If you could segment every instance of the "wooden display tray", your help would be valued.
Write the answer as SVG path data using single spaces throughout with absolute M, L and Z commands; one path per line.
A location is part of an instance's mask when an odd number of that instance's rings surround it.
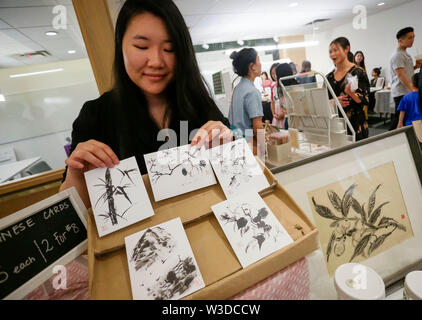
M 302 258 L 318 248 L 318 232 L 315 226 L 306 215 L 278 182 L 272 173 L 260 163 L 271 186 L 259 193 L 295 242 L 243 270 L 223 231 L 211 210 L 211 206 L 226 200 L 225 196 L 219 184 L 155 203 L 148 175 L 144 175 L 143 179 L 155 213 L 152 217 L 99 239 L 92 211 L 89 209 L 88 220 L 89 291 L 91 299 L 132 299 L 131 287 L 124 238 L 137 232 L 180 216 L 196 259 L 206 287 L 184 298 L 185 299 L 226 299 L 270 276 L 296 261 Z

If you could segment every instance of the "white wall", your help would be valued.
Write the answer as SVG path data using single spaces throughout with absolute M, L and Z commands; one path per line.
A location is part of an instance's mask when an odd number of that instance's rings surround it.
M 39 156 L 44 160 L 54 169 L 64 168 L 66 137 L 70 137 L 72 125 L 85 101 L 97 98 L 99 94 L 88 58 L 41 65 L 4 69 L 0 69 L 0 92 L 4 94 L 7 102 L 0 102 L 0 148 L 13 146 L 18 160 Z M 62 72 L 53 73 L 19 78 L 9 78 L 13 74 L 27 73 L 50 69 L 64 68 Z
M 329 31 L 317 33 L 315 40 L 321 41 L 318 47 L 307 47 L 307 59 L 312 62 L 314 70 L 327 73 L 331 70 L 333 66 L 332 62 L 329 58 L 329 45 L 331 41 L 340 36 L 345 36 L 350 40 L 352 52 L 363 51 L 365 55 L 366 65 L 369 77 L 373 68 L 378 67 L 382 67 L 382 75 L 389 76 L 389 59 L 397 47 L 396 32 L 405 27 L 411 26 L 415 28 L 416 38 L 413 48 L 408 50 L 410 55 L 415 56 L 417 53 L 422 54 L 422 0 L 417 0 L 379 13 L 368 17 L 368 24 L 366 30 L 354 30 L 351 20 L 348 24 L 337 27 Z M 307 41 L 312 39 L 312 35 L 304 36 Z

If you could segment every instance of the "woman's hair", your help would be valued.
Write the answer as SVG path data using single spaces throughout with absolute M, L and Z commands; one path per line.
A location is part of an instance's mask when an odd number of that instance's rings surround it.
M 381 72 L 382 67 L 381 69 L 381 67 L 377 68 L 374 68 L 373 71 L 374 72 L 378 75 L 376 76 L 380 76 Z
M 365 70 L 366 72 L 365 57 L 362 51 L 357 51 L 354 56 L 354 63 L 358 66 Z M 362 62 L 359 65 L 356 61 L 356 56 L 359 54 L 361 54 L 363 58 Z
M 114 86 L 112 91 L 120 103 L 127 110 L 122 110 L 127 116 L 133 128 L 144 128 L 142 136 L 147 135 L 149 131 L 154 132 L 145 96 L 142 91 L 129 77 L 125 69 L 122 46 L 125 33 L 132 18 L 140 14 L 149 13 L 161 19 L 165 23 L 175 57 L 175 63 L 174 78 L 170 82 L 164 93 L 167 97 L 167 109 L 165 115 L 171 118 L 175 117 L 182 120 L 189 120 L 189 127 L 193 129 L 202 126 L 208 119 L 210 111 L 217 107 L 210 95 L 210 91 L 205 84 L 199 70 L 190 34 L 182 15 L 174 3 L 170 0 L 127 0 L 121 9 L 117 19 L 115 31 Z
M 294 76 L 296 74 L 298 73 L 297 70 L 295 63 L 291 62 L 290 61 L 289 66 L 290 66 Z
M 262 71 L 262 75 L 265 75 L 266 79 L 269 79 L 268 74 L 268 73 L 264 71 L 263 73 Z
M 251 63 L 255 64 L 257 59 L 258 54 L 256 50 L 252 48 L 245 48 L 240 51 L 239 52 L 235 51 L 230 55 L 230 58 L 234 61 L 232 62 L 233 68 L 235 73 L 240 76 L 243 77 L 247 76 L 249 73 L 249 68 Z
M 348 60 L 353 63 L 354 63 L 354 56 L 352 52 L 351 51 L 351 46 L 350 42 L 347 38 L 343 37 L 338 37 L 340 38 L 337 38 L 330 43 L 330 47 L 333 44 L 335 44 L 341 47 L 345 50 L 347 50 L 347 47 L 349 47 L 349 51 L 347 55 Z
M 281 63 L 274 63 L 270 68 L 270 75 L 271 79 L 275 82 L 278 80 L 276 79 L 274 79 L 272 75 L 272 73 L 273 69 L 278 67 L 280 64 Z
M 302 71 L 300 72 L 304 73 L 312 71 L 311 70 L 311 62 L 306 60 L 305 59 L 302 63 Z
M 281 88 L 279 84 L 281 78 L 287 77 L 289 76 L 293 76 L 294 74 L 289 64 L 285 63 L 281 63 L 276 69 L 278 93 L 281 98 L 283 95 Z M 287 80 L 282 80 L 283 85 L 286 86 L 296 85 L 299 83 L 294 79 L 289 79 Z

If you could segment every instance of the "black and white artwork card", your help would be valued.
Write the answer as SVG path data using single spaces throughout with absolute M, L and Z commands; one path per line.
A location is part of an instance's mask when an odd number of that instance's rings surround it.
M 119 162 L 121 163 L 113 168 L 98 168 L 85 173 L 85 179 L 93 211 L 98 232 L 100 237 L 104 236 L 138 222 L 154 215 L 154 212 L 135 158 L 136 157 L 132 157 Z
M 268 181 L 253 154 L 245 139 L 241 139 L 233 142 L 218 146 L 211 149 L 211 164 L 219 182 L 225 194 L 227 199 L 235 197 L 249 191 L 254 191 L 259 192 L 269 187 Z
M 215 215 L 238 259 L 243 268 L 244 268 L 260 260 L 293 242 L 293 240 L 285 229 L 261 197 L 257 193 L 249 192 L 241 196 L 225 201 L 213 206 L 212 209 Z
M 133 300 L 175 300 L 180 299 L 197 291 L 205 287 L 204 282 L 185 232 L 180 217 L 136 233 L 125 238 L 125 242 L 127 255 Z
M 207 152 L 204 147 L 200 149 L 187 145 L 144 155 L 145 160 L 154 196 L 156 202 L 183 194 L 216 184 L 217 182 L 210 164 Z

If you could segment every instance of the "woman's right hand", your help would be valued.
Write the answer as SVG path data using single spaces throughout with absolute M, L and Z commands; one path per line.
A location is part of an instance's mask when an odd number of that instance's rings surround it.
M 343 96 L 339 96 L 338 99 L 342 107 L 345 108 L 349 106 L 350 102 L 349 96 L 345 95 L 341 95 Z
M 101 142 L 91 139 L 91 140 L 84 142 L 78 144 L 75 149 L 70 156 L 65 162 L 68 166 L 69 170 L 74 171 L 76 170 L 82 173 L 96 168 L 102 168 L 106 167 L 111 168 L 120 163 L 118 158 L 109 146 Z

